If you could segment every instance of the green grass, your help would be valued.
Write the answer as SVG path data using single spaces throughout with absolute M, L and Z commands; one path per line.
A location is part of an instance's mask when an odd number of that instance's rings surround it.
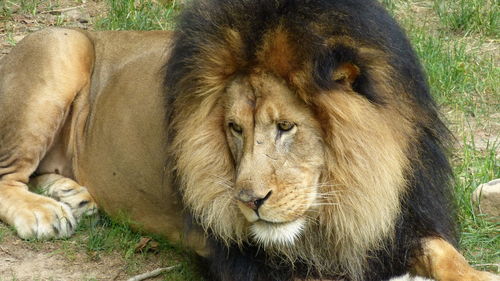
M 96 26 L 97 29 L 108 30 L 165 30 L 173 28 L 173 16 L 179 8 L 175 1 L 164 5 L 147 0 L 107 0 L 110 10 L 107 16 L 97 21 Z
M 397 4 L 396 6 L 396 1 L 392 0 L 381 0 L 378 2 L 381 2 L 384 7 L 393 14 L 394 14 L 395 10 L 396 12 Z
M 484 42 L 493 40 L 498 34 L 498 4 L 491 6 L 494 1 L 468 0 L 401 1 L 381 1 L 385 5 L 389 5 L 388 9 L 399 18 L 402 25 L 407 31 L 409 37 L 427 73 L 432 94 L 442 109 L 447 113 L 444 117 L 449 120 L 453 132 L 458 139 L 452 151 L 452 164 L 454 169 L 456 198 L 461 234 L 460 246 L 468 261 L 479 268 L 496 272 L 500 272 L 497 264 L 500 259 L 500 225 L 489 222 L 484 216 L 479 215 L 471 200 L 471 195 L 475 188 L 481 184 L 500 177 L 500 165 L 498 152 L 500 138 L 495 139 L 484 147 L 479 147 L 476 142 L 477 138 L 474 134 L 478 127 L 488 127 L 496 121 L 489 118 L 491 114 L 500 112 L 500 78 L 500 68 L 496 64 L 495 51 L 485 52 L 480 48 Z M 411 11 L 413 4 L 422 11 L 419 15 Z M 491 134 L 498 135 L 498 131 L 492 131 Z M 498 45 L 495 47 L 498 53 Z
M 86 222 L 80 224 L 79 231 L 85 232 L 89 234 L 86 243 L 86 250 L 93 252 L 109 252 L 115 250 L 122 250 L 126 258 L 131 256 L 134 252 L 134 247 L 140 238 L 140 234 L 130 231 L 129 227 L 123 223 L 120 223 L 113 221 L 107 217 L 102 215 L 99 217 L 88 217 Z
M 475 32 L 496 37 L 498 38 L 500 31 L 500 5 L 498 0 L 434 0 L 434 9 L 438 15 L 442 25 L 453 31 L 466 33 Z
M 490 110 L 496 110 L 487 104 L 493 104 L 500 99 L 498 90 L 500 86 L 498 77 L 500 77 L 500 68 L 495 66 L 492 57 L 485 57 L 469 50 L 467 45 L 443 33 L 436 35 L 430 34 L 426 28 L 422 27 L 413 26 L 409 35 L 418 54 L 426 70 L 433 95 L 438 103 L 446 107 L 451 107 L 458 110 L 473 116 L 479 115 L 480 116 L 488 114 Z
M 165 280 L 183 280 L 188 281 L 193 280 L 200 280 L 200 275 L 197 268 L 194 254 L 188 252 L 180 246 L 173 245 L 162 237 L 156 236 L 152 238 L 159 243 L 158 249 L 158 253 L 154 254 L 148 253 L 148 248 L 141 252 L 136 252 L 136 245 L 143 236 L 129 227 L 130 223 L 123 219 L 116 221 L 104 215 L 88 217 L 78 226 L 77 234 L 81 234 L 84 239 L 81 241 L 91 260 L 98 260 L 103 255 L 118 251 L 126 261 L 126 270 L 128 273 L 141 272 L 141 269 L 151 255 L 156 255 L 155 259 L 160 259 L 169 266 L 174 265 L 179 265 L 179 267 L 169 272 L 163 274 Z
M 491 265 L 500 261 L 500 224 L 496 224 L 489 221 L 482 215 L 478 214 L 477 210 L 477 206 L 473 205 L 471 198 L 472 193 L 477 186 L 496 178 L 500 178 L 500 162 L 497 154 L 498 142 L 488 145 L 485 149 L 481 150 L 475 147 L 474 136 L 464 136 L 462 149 L 456 152 L 453 159 L 456 187 L 456 197 L 459 208 L 458 213 L 459 220 L 461 224 L 461 245 L 467 259 L 470 263 L 480 265 L 479 268 L 496 272 L 499 271 L 498 265 Z
M 0 243 L 2 243 L 6 234 L 6 231 L 8 231 L 4 228 L 0 228 Z

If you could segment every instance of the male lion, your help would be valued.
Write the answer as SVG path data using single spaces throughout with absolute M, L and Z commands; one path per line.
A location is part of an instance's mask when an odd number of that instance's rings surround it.
M 94 212 L 97 204 L 111 216 L 126 214 L 141 230 L 157 233 L 186 244 L 207 260 L 211 280 L 284 280 L 322 278 L 333 280 L 384 280 L 407 272 L 444 281 L 497 279 L 494 275 L 474 270 L 455 249 L 456 235 L 450 199 L 450 170 L 443 148 L 449 132 L 440 120 L 420 66 L 403 32 L 375 0 L 294 1 L 202 0 L 189 6 L 180 18 L 177 32 L 90 32 L 68 29 L 47 29 L 28 36 L 0 61 L 0 219 L 14 227 L 22 238 L 68 237 L 83 214 Z M 27 184 L 42 186 L 48 197 L 29 192 Z

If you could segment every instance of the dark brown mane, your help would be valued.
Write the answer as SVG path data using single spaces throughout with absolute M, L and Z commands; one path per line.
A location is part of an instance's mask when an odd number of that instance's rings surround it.
M 318 119 L 322 121 L 326 144 L 332 152 L 332 165 L 344 165 L 347 175 L 350 167 L 334 160 L 346 155 L 338 147 L 352 141 L 367 158 L 370 144 L 369 140 L 359 140 L 358 144 L 347 135 L 343 140 L 337 130 L 359 129 L 358 137 L 370 137 L 374 123 L 359 124 L 355 121 L 342 119 L 342 114 L 360 109 L 352 108 L 340 98 L 326 94 L 344 87 L 332 73 L 347 64 L 355 66 L 356 75 L 350 83 L 357 103 L 365 106 L 383 120 L 385 128 L 403 123 L 401 135 L 409 142 L 403 149 L 409 163 L 404 172 L 405 192 L 398 203 L 401 207 L 392 236 L 370 249 L 366 263 L 357 277 L 347 276 L 348 279 L 377 280 L 405 272 L 410 262 L 409 250 L 418 248 L 420 238 L 435 235 L 455 242 L 456 236 L 450 197 L 450 185 L 451 171 L 445 155 L 445 144 L 449 133 L 440 119 L 428 88 L 422 68 L 408 40 L 401 29 L 377 1 L 367 0 L 301 0 L 262 0 L 258 1 L 214 0 L 192 1 L 180 17 L 171 55 L 166 67 L 165 84 L 168 98 L 166 102 L 169 126 L 169 139 L 172 147 L 189 150 L 191 144 L 202 145 L 194 141 L 188 142 L 183 130 L 191 117 L 197 112 L 197 120 L 207 120 L 206 126 L 212 129 L 204 133 L 206 139 L 223 135 L 217 110 L 219 97 L 234 74 L 244 74 L 262 70 L 280 77 L 308 104 L 316 110 Z M 261 280 L 286 280 L 292 276 L 304 276 L 309 273 L 292 271 L 294 266 L 308 269 L 313 275 L 321 270 L 306 262 L 276 268 L 267 264 L 267 255 L 251 244 L 232 244 L 209 224 L 206 231 L 214 234 L 214 251 L 228 252 L 229 256 L 218 253 L 213 258 L 212 272 L 223 281 L 226 275 L 233 280 L 251 280 L 258 275 Z M 169 162 L 177 178 L 180 194 L 188 184 L 179 162 L 181 151 L 170 154 Z M 227 150 L 220 142 L 213 142 L 221 158 L 208 160 L 210 166 L 225 166 Z M 233 268 L 221 267 L 218 263 L 231 263 Z M 269 270 L 263 273 L 249 272 L 253 270 Z M 273 271 L 282 272 L 277 275 L 268 274 Z M 388 142 L 386 146 L 397 145 Z

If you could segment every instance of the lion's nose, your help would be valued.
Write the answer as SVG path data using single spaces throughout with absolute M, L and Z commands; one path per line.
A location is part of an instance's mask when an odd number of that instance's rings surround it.
M 267 194 L 263 196 L 260 196 L 256 195 L 254 191 L 245 189 L 240 191 L 237 195 L 237 199 L 244 203 L 246 205 L 253 210 L 257 212 L 260 206 L 262 206 L 267 199 L 271 196 L 272 191 L 267 192 Z

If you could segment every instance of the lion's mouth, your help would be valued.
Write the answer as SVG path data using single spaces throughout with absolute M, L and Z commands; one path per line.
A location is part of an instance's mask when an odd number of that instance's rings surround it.
M 295 241 L 301 234 L 304 228 L 305 220 L 300 218 L 293 221 L 287 222 L 272 222 L 263 220 L 259 220 L 251 225 L 250 230 L 251 235 L 254 240 L 260 244 L 264 246 L 279 245 L 293 245 Z

